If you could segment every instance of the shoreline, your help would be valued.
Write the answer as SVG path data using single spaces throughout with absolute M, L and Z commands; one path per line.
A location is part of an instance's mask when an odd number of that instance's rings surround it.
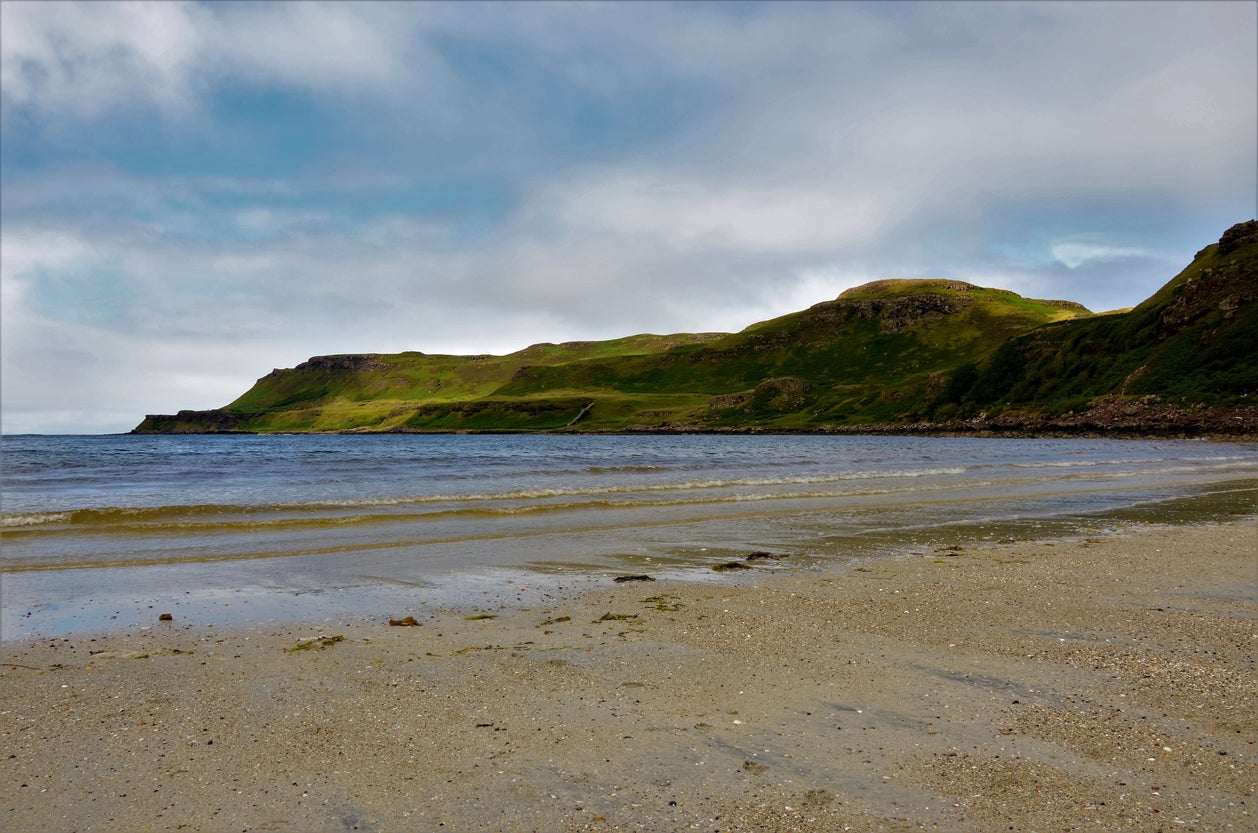
M 1249 423 L 1226 430 L 1184 425 L 1109 428 L 1065 426 L 1041 428 L 950 426 L 944 424 L 841 426 L 792 429 L 750 426 L 741 428 L 699 427 L 629 427 L 614 429 L 448 429 L 381 430 L 359 429 L 294 431 L 211 430 L 128 431 L 98 436 L 318 436 L 483 435 L 616 436 L 756 436 L 845 436 L 963 437 L 983 439 L 1103 439 L 1141 441 L 1174 440 L 1199 440 L 1213 442 L 1258 442 L 1258 426 Z
M 687 544 L 650 555 L 608 555 L 575 561 L 537 559 L 463 566 L 426 574 L 422 580 L 390 578 L 387 572 L 324 576 L 321 583 L 277 581 L 267 575 L 238 575 L 229 583 L 202 576 L 198 586 L 195 571 L 218 562 L 233 563 L 231 556 L 201 561 L 111 561 L 92 566 L 56 565 L 7 572 L 0 645 L 42 639 L 97 637 L 160 628 L 241 630 L 313 624 L 371 625 L 410 614 L 425 619 L 444 612 L 471 610 L 499 614 L 562 604 L 611 587 L 616 576 L 647 573 L 651 580 L 698 586 L 735 586 L 783 573 L 830 573 L 870 561 L 912 557 L 932 547 L 955 549 L 1018 541 L 1064 542 L 1150 525 L 1189 525 L 1226 521 L 1251 514 L 1257 480 L 1220 482 L 1202 491 L 1090 513 L 1006 518 L 973 518 L 932 527 L 909 526 L 838 536 L 827 542 L 809 536 L 769 539 L 753 536 L 757 556 L 748 558 L 749 546 L 728 541 Z M 133 570 L 194 571 L 177 580 L 168 572 L 159 582 Z M 170 613 L 171 623 L 157 622 L 160 613 Z M 131 574 L 130 584 L 119 585 L 119 578 Z M 302 568 L 303 556 L 294 557 L 299 573 Z M 55 580 L 65 573 L 69 582 Z
M 230 628 L 170 626 L 2 643 L 0 734 L 11 757 L 0 779 L 0 819 L 14 830 L 346 830 L 450 829 L 571 831 L 704 829 L 726 831 L 940 830 L 1245 829 L 1254 826 L 1258 627 L 1258 562 L 1253 555 L 1258 518 L 1216 524 L 1136 527 L 1098 537 L 942 547 L 813 570 L 764 573 L 737 584 L 630 582 L 540 607 L 500 610 L 490 618 L 446 611 L 414 626 L 312 624 Z

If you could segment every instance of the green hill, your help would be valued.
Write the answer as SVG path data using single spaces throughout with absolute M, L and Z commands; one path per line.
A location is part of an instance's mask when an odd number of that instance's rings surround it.
M 1155 429 L 1159 423 L 1207 432 L 1237 421 L 1254 425 L 1252 394 L 1258 387 L 1258 222 L 1252 221 L 1231 227 L 1218 242 L 1200 251 L 1191 264 L 1152 297 L 1126 313 L 1060 323 L 1011 339 L 987 359 L 959 367 L 930 415 L 935 418 L 978 416 L 988 424 L 1007 427 L 1100 429 L 1140 423 Z
M 1247 394 L 1254 387 L 1257 314 L 1253 303 L 1258 272 L 1258 222 L 1236 225 L 1155 296 L 1128 312 L 1098 316 L 1071 302 L 1035 300 L 954 280 L 881 280 L 844 292 L 839 298 L 729 334 L 642 335 L 608 341 L 536 345 L 506 356 L 450 356 L 415 353 L 315 357 L 293 369 L 273 371 L 224 409 L 147 417 L 136 432 L 530 430 L 1106 430 L 1115 426 L 1079 415 L 1119 406 L 1167 421 L 1167 408 L 1178 409 L 1180 424 L 1251 414 Z
M 561 427 L 586 405 L 583 399 L 570 414 L 567 402 L 549 396 L 497 406 L 491 396 L 521 369 L 535 364 L 564 363 L 649 354 L 720 338 L 721 334 L 681 334 L 662 336 L 646 334 L 599 342 L 542 343 L 505 356 L 485 355 L 459 356 L 410 352 L 395 354 L 337 355 L 315 357 L 291 369 L 278 369 L 258 380 L 249 391 L 222 409 L 207 411 L 182 411 L 175 416 L 149 415 L 136 432 L 413 430 L 417 427 L 437 429 L 508 428 L 540 429 Z
M 829 425 L 876 424 L 902 416 L 907 404 L 919 402 L 930 392 L 933 377 L 963 361 L 989 353 L 1009 338 L 1046 323 L 1087 313 L 1077 305 L 1026 300 L 1006 291 L 980 288 L 960 281 L 904 280 L 870 283 L 806 310 L 754 325 L 737 334 L 652 355 L 523 367 L 495 395 L 525 398 L 543 393 L 603 397 L 583 419 L 588 427 L 645 426 L 701 428 L 737 428 L 752 425 L 763 428 L 800 429 Z M 676 396 L 675 409 L 635 408 L 637 397 Z

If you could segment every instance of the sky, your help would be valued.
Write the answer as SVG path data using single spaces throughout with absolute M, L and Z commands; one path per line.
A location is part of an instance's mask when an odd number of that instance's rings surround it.
M 1231 225 L 1258 215 L 1258 4 L 1253 2 L 287 3 L 70 3 L 5 0 L 0 7 L 0 421 L 3 433 L 123 433 L 149 414 L 224 406 L 274 368 L 292 367 L 313 355 L 374 352 L 507 353 L 537 342 L 614 338 L 642 332 L 731 331 L 835 297 L 845 289 L 879 278 L 946 277 L 1104 310 L 1139 304 Z

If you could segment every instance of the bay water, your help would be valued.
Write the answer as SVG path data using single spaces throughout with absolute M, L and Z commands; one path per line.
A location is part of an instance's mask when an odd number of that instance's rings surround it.
M 183 625 L 224 625 L 398 617 L 449 608 L 487 611 L 506 605 L 540 608 L 624 574 L 709 582 L 754 581 L 773 570 L 819 569 L 861 558 L 1004 540 L 1101 534 L 1126 524 L 1208 521 L 1254 513 L 1258 488 L 1258 444 L 1176 440 L 1020 439 L 796 435 L 211 435 L 7 436 L 0 439 L 2 457 L 0 635 L 5 640 L 155 625 L 161 612 Z M 711 569 L 755 551 L 786 557 L 757 560 L 755 569 L 726 573 Z

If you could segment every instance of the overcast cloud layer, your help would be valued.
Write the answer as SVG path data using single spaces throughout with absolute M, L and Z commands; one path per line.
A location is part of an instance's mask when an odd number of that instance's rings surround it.
M 1251 2 L 563 4 L 387 3 L 69 3 L 7 1 L 0 5 L 0 150 L 3 432 L 125 432 L 146 414 L 225 405 L 274 367 L 290 367 L 312 355 L 347 352 L 503 353 L 540 341 L 610 338 L 640 332 L 732 330 L 833 297 L 847 287 L 882 277 L 952 277 L 1036 297 L 1074 299 L 1096 310 L 1134 305 L 1151 294 L 1229 226 L 1258 212 L 1258 5 Z

